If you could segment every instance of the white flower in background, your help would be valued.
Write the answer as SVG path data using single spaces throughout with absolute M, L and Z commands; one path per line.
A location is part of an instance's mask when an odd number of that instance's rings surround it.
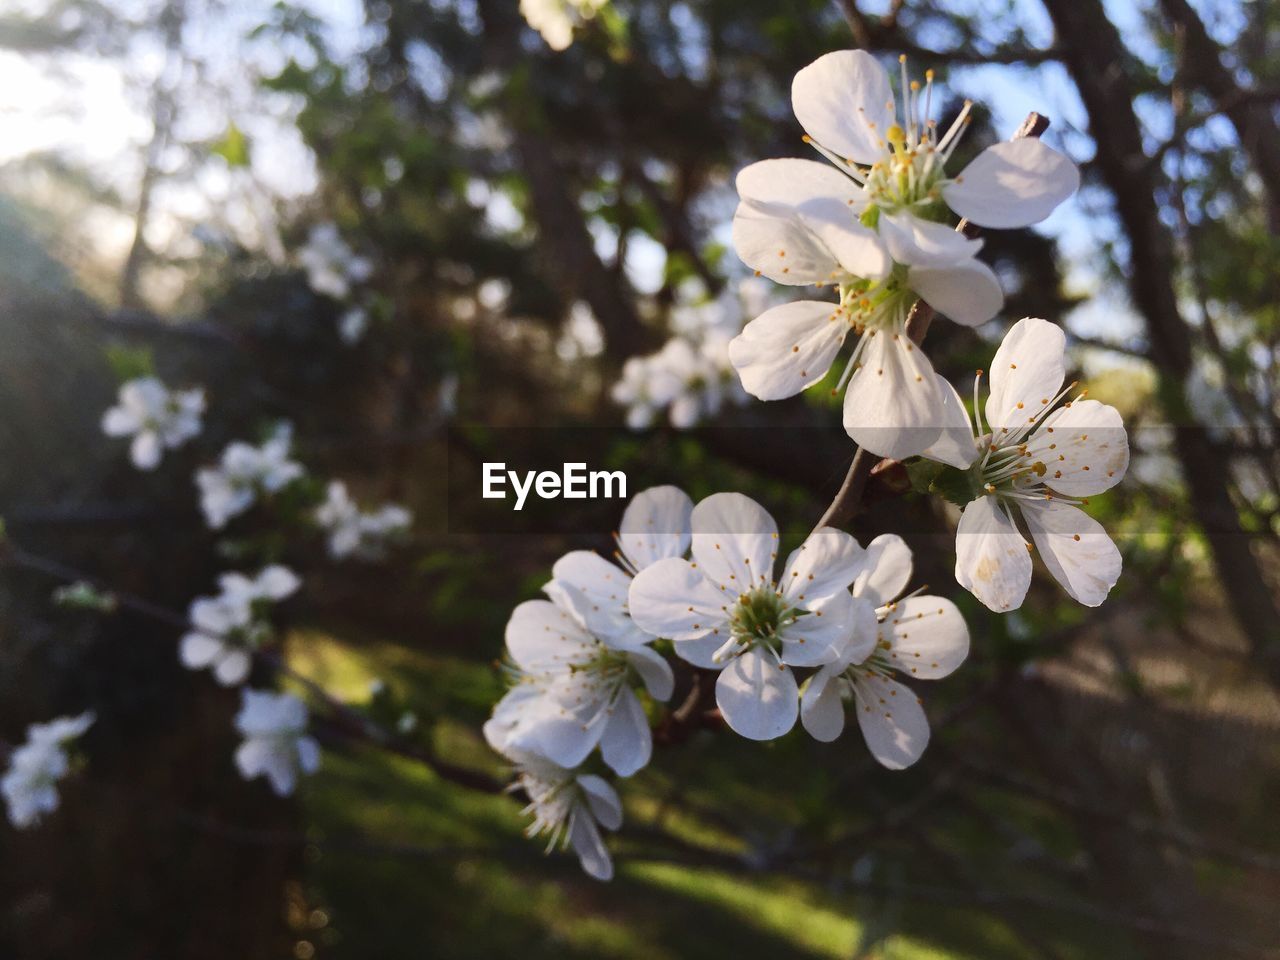
M 894 679 L 896 674 L 908 679 L 939 679 L 952 673 L 967 657 L 970 637 L 962 615 L 951 601 L 936 596 L 914 595 L 895 601 L 911 577 L 911 551 L 897 535 L 883 535 L 872 541 L 861 560 L 861 569 L 851 591 L 856 600 L 874 605 L 878 627 L 875 634 L 851 635 L 841 640 L 834 659 L 824 664 L 808 682 L 801 697 L 801 720 L 808 733 L 823 742 L 838 738 L 845 728 L 845 701 L 851 702 L 868 747 L 878 762 L 891 769 L 904 769 L 920 758 L 930 738 L 929 723 L 920 702 L 911 689 Z
M 529 26 L 541 34 L 544 40 L 553 50 L 561 51 L 571 46 L 575 27 L 590 19 L 606 4 L 608 0 L 520 0 L 519 9 Z
M 623 367 L 621 380 L 612 387 L 611 396 L 615 402 L 627 408 L 627 425 L 634 430 L 647 429 L 664 409 L 671 425 L 677 429 L 688 429 L 717 414 L 727 402 L 740 405 L 748 400 L 729 359 L 729 343 L 741 328 L 743 312 L 741 298 L 748 298 L 756 289 L 745 282 L 736 291 L 728 286 L 720 298 L 697 305 L 683 304 L 672 310 L 671 325 L 675 334 L 657 353 L 628 359 Z
M 303 468 L 289 457 L 292 440 L 292 429 L 286 424 L 281 424 L 272 437 L 259 446 L 237 441 L 229 444 L 222 454 L 219 467 L 200 469 L 195 476 L 201 494 L 201 508 L 210 529 L 222 529 L 230 519 L 247 511 L 256 501 L 259 495 L 274 493 L 304 474 Z
M 45 724 L 33 724 L 28 727 L 26 742 L 12 751 L 7 770 L 0 782 L 0 793 L 4 797 L 10 822 L 16 829 L 23 829 L 39 824 L 42 815 L 54 812 L 60 803 L 56 784 L 69 772 L 70 763 L 66 748 L 68 743 L 84 734 L 94 721 L 94 714 L 88 712 L 76 717 L 59 718 Z
M 919 453 L 937 438 L 941 401 L 930 363 L 903 332 L 910 308 L 918 297 L 956 322 L 974 326 L 994 317 L 1004 300 L 994 272 L 974 257 L 981 246 L 938 219 L 947 207 L 977 224 L 992 227 L 1024 226 L 1041 220 L 1078 187 L 1078 172 L 1070 161 L 1033 137 L 991 146 L 953 180 L 945 176 L 945 164 L 967 124 L 968 104 L 947 133 L 940 136 L 931 118 L 932 76 L 924 89 L 903 79 L 905 102 L 899 124 L 887 73 L 864 51 L 840 51 L 822 57 L 795 75 L 792 105 L 810 140 L 835 166 L 799 159 L 766 160 L 743 169 L 736 180 L 741 201 L 733 225 L 734 244 L 742 260 L 765 277 L 787 285 L 831 285 L 837 289 L 838 303 L 804 300 L 773 308 L 752 321 L 731 346 L 731 358 L 748 392 L 765 401 L 793 396 L 825 377 L 850 331 L 858 341 L 835 390 L 846 389 L 843 423 L 851 438 L 875 454 L 901 459 Z
M 547 853 L 561 841 L 564 847 L 572 846 L 584 871 L 595 880 L 608 881 L 614 876 L 612 860 L 598 827 L 616 831 L 622 824 L 622 806 L 618 794 L 608 782 L 596 775 L 576 773 L 535 755 L 513 751 L 510 757 L 516 764 L 516 779 L 511 788 L 523 790 L 530 800 L 523 813 L 533 815 L 533 821 L 526 830 L 526 837 L 548 834 Z
M 1077 507 L 1088 497 L 1108 490 L 1123 479 L 1129 462 L 1128 440 L 1120 414 L 1111 406 L 1081 397 L 1058 405 L 1077 385 L 1062 386 L 1065 376 L 1065 336 L 1059 327 L 1042 319 L 1023 318 L 1010 329 L 993 359 L 984 426 L 977 402 L 978 384 L 975 380 L 975 423 L 971 423 L 958 393 L 940 377 L 938 383 L 944 394 L 944 432 L 924 456 L 966 471 L 970 501 L 963 509 L 957 533 L 956 580 L 992 610 L 1002 612 L 1019 608 L 1032 579 L 1031 544 L 1025 540 L 1018 519 L 1028 532 L 1046 567 L 1072 598 L 1088 606 L 1100 606 L 1121 575 L 1121 555 L 1101 525 Z
M 369 312 L 365 307 L 355 306 L 344 311 L 339 321 L 339 336 L 345 344 L 352 345 L 358 342 L 363 336 L 367 329 L 369 321 Z
M 827 527 L 810 535 L 789 557 L 780 579 L 772 580 L 778 546 L 778 532 L 772 517 L 752 499 L 737 493 L 720 493 L 701 501 L 692 511 L 692 563 L 679 558 L 662 559 L 638 573 L 630 587 L 630 614 L 642 629 L 673 640 L 677 654 L 697 666 L 721 671 L 716 686 L 717 703 L 728 725 L 742 736 L 759 740 L 774 739 L 792 729 L 798 713 L 798 687 L 791 667 L 823 665 L 846 636 L 860 637 L 875 633 L 874 608 L 854 600 L 848 589 L 860 573 L 863 552 L 852 536 Z
M 656 701 L 665 702 L 672 694 L 673 676 L 667 661 L 649 646 L 653 638 L 633 623 L 628 611 L 628 591 L 633 575 L 666 558 L 681 557 L 689 547 L 691 501 L 678 487 L 661 486 L 638 493 L 625 511 L 617 538 L 621 568 L 591 551 L 574 551 L 561 558 L 553 567 L 553 579 L 545 589 L 551 600 L 532 600 L 517 606 L 506 628 L 506 642 L 518 681 L 495 708 L 484 734 L 496 751 L 506 754 L 514 749 L 536 753 L 568 769 L 579 765 L 598 744 L 604 761 L 621 776 L 629 776 L 649 763 L 653 740 L 645 712 L 631 685 L 637 677 Z
M 235 726 L 245 739 L 235 753 L 235 764 L 244 779 L 266 776 L 275 794 L 282 797 L 292 795 L 299 773 L 311 775 L 320 767 L 320 749 L 318 743 L 307 734 L 308 712 L 304 703 L 294 695 L 244 689 L 242 693 L 242 707 L 235 719 Z
M 201 432 L 206 399 L 202 388 L 172 392 L 156 377 L 143 377 L 128 381 L 119 388 L 117 405 L 107 410 L 102 419 L 102 432 L 111 437 L 133 436 L 130 451 L 133 465 L 141 470 L 153 470 L 160 462 L 164 449 L 177 449 Z
M 192 670 L 211 668 L 218 682 L 225 686 L 237 685 L 245 680 L 251 668 L 252 654 L 271 634 L 271 627 L 265 618 L 270 604 L 287 598 L 301 586 L 301 580 L 288 568 L 272 564 L 251 579 L 239 573 L 227 573 L 219 577 L 220 594 L 216 597 L 199 597 L 191 604 L 188 616 L 194 629 L 182 637 L 179 653 L 182 664 Z
M 340 559 L 352 556 L 368 560 L 382 559 L 388 542 L 404 537 L 412 523 L 412 513 L 403 507 L 395 504 L 385 504 L 373 511 L 364 511 L 350 498 L 345 483 L 334 481 L 328 485 L 326 501 L 317 508 L 314 515 L 318 525 L 328 533 L 328 551 L 333 558 Z
M 331 222 L 312 227 L 307 242 L 298 252 L 298 260 L 307 273 L 309 285 L 314 292 L 342 301 L 350 295 L 352 286 L 365 282 L 373 275 L 373 264 L 369 259 L 357 256 L 351 248 L 342 238 L 336 225 Z

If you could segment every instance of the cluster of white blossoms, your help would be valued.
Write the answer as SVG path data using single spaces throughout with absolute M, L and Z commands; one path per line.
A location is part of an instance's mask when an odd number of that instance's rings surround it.
M 170 390 L 157 378 L 148 376 L 132 379 L 119 387 L 117 405 L 104 412 L 101 425 L 104 434 L 114 437 L 131 436 L 130 455 L 135 468 L 146 471 L 154 470 L 159 464 L 165 449 L 177 449 L 201 432 L 205 401 L 204 389 Z
M 307 242 L 298 252 L 298 261 L 306 271 L 309 285 L 314 292 L 345 303 L 352 297 L 354 288 L 369 281 L 375 267 L 370 259 L 356 255 L 343 238 L 334 223 L 324 223 L 311 228 Z M 369 314 L 367 306 L 351 302 L 339 320 L 339 335 L 346 344 L 354 344 L 362 338 L 368 324 Z
M 1075 601 L 1097 606 L 1118 580 L 1122 558 L 1108 535 L 1078 507 L 1120 481 L 1128 465 L 1128 442 L 1119 413 L 1066 385 L 1065 334 L 1047 321 L 1027 317 L 1015 324 L 993 358 L 984 422 L 976 380 L 971 421 L 963 400 L 907 335 L 906 322 L 916 301 L 972 327 L 995 318 L 1004 301 L 995 273 L 975 257 L 982 244 L 956 228 L 955 217 L 992 228 L 1024 227 L 1044 219 L 1079 186 L 1075 165 L 1034 137 L 996 144 L 952 177 L 945 168 L 969 120 L 969 103 L 945 133 L 931 119 L 933 79 L 911 84 L 903 66 L 901 115 L 886 72 L 864 51 L 824 55 L 794 77 L 793 106 L 810 142 L 832 165 L 797 159 L 758 162 L 740 172 L 733 235 L 738 254 L 757 274 L 784 284 L 833 288 L 837 299 L 792 302 L 765 310 L 728 344 L 728 357 L 748 393 L 766 400 L 791 396 L 824 378 L 850 332 L 857 343 L 834 392 L 846 389 L 842 423 L 861 448 L 887 459 L 921 458 L 912 478 L 963 508 L 957 531 L 956 580 L 995 612 L 1019 607 L 1031 581 L 1033 550 Z M 555 564 L 546 597 L 516 607 L 505 638 L 515 680 L 484 729 L 491 746 L 511 758 L 535 819 L 530 832 L 566 838 L 589 874 L 605 880 L 613 870 L 599 827 L 616 829 L 622 820 L 616 792 L 587 767 L 598 747 L 602 766 L 625 778 L 649 762 L 652 746 L 641 685 L 658 711 L 674 691 L 674 674 L 652 643 L 701 670 L 714 671 L 717 710 L 729 729 L 751 740 L 773 740 L 800 726 L 820 742 L 839 738 L 852 711 L 871 755 L 887 769 L 902 769 L 918 761 L 930 740 L 930 721 L 910 682 L 945 678 L 961 666 L 971 646 L 961 611 L 949 599 L 910 591 L 912 552 L 897 534 L 880 535 L 865 548 L 845 532 L 821 526 L 780 563 L 778 525 L 760 505 L 740 493 L 717 493 L 695 505 L 674 486 L 642 492 L 628 508 L 618 535 L 620 567 L 591 552 L 572 552 Z M 631 426 L 646 426 L 667 405 L 676 426 L 692 423 L 704 410 L 692 386 L 695 364 L 669 344 L 658 356 L 631 360 L 613 397 L 629 406 Z
M 664 410 L 672 427 L 682 430 L 692 428 L 705 419 L 716 416 L 726 403 L 742 405 L 748 400 L 729 358 L 729 343 L 741 329 L 743 313 L 763 300 L 756 278 L 748 278 L 734 289 L 728 287 L 720 297 L 698 304 L 682 303 L 671 314 L 672 337 L 656 353 L 630 358 L 624 363 L 620 380 L 611 389 L 611 399 L 627 409 L 626 422 L 631 430 L 647 429 Z
M 292 431 L 288 424 L 280 424 L 271 437 L 257 447 L 242 441 L 231 442 L 224 450 L 218 467 L 201 469 L 196 474 L 195 480 L 200 492 L 200 503 L 208 526 L 212 529 L 222 529 L 230 519 L 247 511 L 260 496 L 277 492 L 304 474 L 303 466 L 290 458 Z
M 293 694 L 243 689 L 242 706 L 234 722 L 244 741 L 235 753 L 235 764 L 245 780 L 265 775 L 274 793 L 283 797 L 293 793 L 300 773 L 310 775 L 319 769 L 321 756 L 319 745 L 308 733 L 308 712 L 304 703 Z
M 822 57 L 795 75 L 791 103 L 811 145 L 832 163 L 795 159 L 766 160 L 744 168 L 736 178 L 740 201 L 733 225 L 733 241 L 741 260 L 764 276 L 787 285 L 832 287 L 837 300 L 800 300 L 771 309 L 752 321 L 730 347 L 730 357 L 749 393 L 766 401 L 792 396 L 824 378 L 849 335 L 857 341 L 835 390 L 845 389 L 843 426 L 857 444 L 880 456 L 900 459 L 922 453 L 940 435 L 943 398 L 927 356 L 905 335 L 906 319 L 917 298 L 956 322 L 972 326 L 994 318 L 1003 304 L 1002 290 L 992 270 L 976 258 L 981 241 L 968 238 L 947 219 L 952 212 L 978 226 L 1020 228 L 1041 221 L 1076 190 L 1080 178 L 1072 162 L 1034 137 L 991 145 L 954 177 L 945 168 L 969 121 L 969 103 L 944 134 L 931 119 L 933 74 L 923 84 L 908 82 L 904 61 L 900 116 L 887 72 L 865 51 L 839 51 Z
M 529 26 L 538 32 L 553 50 L 562 51 L 572 45 L 574 29 L 590 19 L 607 4 L 609 0 L 520 0 L 519 9 Z
M 843 728 L 842 698 L 856 700 L 859 722 L 871 752 L 883 765 L 898 769 L 916 761 L 928 743 L 929 727 L 919 702 L 892 674 L 931 680 L 952 672 L 968 654 L 968 631 L 956 607 L 944 598 L 913 596 L 897 602 L 911 574 L 910 552 L 898 536 L 881 536 L 865 550 L 850 535 L 827 527 L 813 533 L 793 552 L 775 580 L 780 534 L 764 508 L 739 493 L 715 494 L 694 506 L 684 492 L 669 486 L 645 490 L 629 504 L 617 535 L 619 565 L 588 551 L 572 551 L 554 565 L 545 600 L 530 600 L 517 607 L 507 625 L 506 642 L 514 684 L 496 707 L 483 732 L 492 747 L 515 762 L 535 816 L 534 833 L 549 831 L 573 846 L 588 874 L 604 880 L 613 871 L 596 823 L 615 830 L 621 818 L 613 789 L 581 769 L 598 747 L 603 765 L 627 778 L 649 762 L 653 737 L 636 686 L 641 684 L 655 704 L 667 701 L 674 690 L 671 666 L 650 645 L 658 638 L 671 640 L 676 655 L 696 667 L 717 671 L 716 703 L 728 727 L 746 738 L 769 741 L 789 732 L 803 712 L 805 728 L 820 740 L 834 739 Z M 795 674 L 796 668 L 816 671 L 803 689 Z M 619 812 L 607 821 L 596 807 Z
M 388 503 L 369 511 L 363 510 L 350 496 L 344 483 L 340 481 L 332 481 L 328 486 L 325 500 L 314 512 L 315 521 L 327 534 L 327 543 L 330 556 L 340 560 L 352 556 L 365 560 L 378 560 L 384 557 L 388 543 L 404 537 L 412 523 L 412 513 L 401 505 Z
M 24 829 L 37 825 L 43 815 L 56 811 L 59 804 L 58 782 L 69 773 L 71 765 L 67 750 L 70 742 L 84 734 L 95 720 L 91 712 L 79 716 L 59 718 L 47 723 L 29 725 L 26 742 L 12 751 L 7 771 L 0 780 L 0 794 L 4 797 L 10 822 L 15 828 Z
M 301 580 L 287 567 L 271 564 L 252 578 L 234 572 L 221 575 L 218 581 L 220 592 L 217 597 L 199 597 L 191 603 L 188 616 L 193 629 L 183 636 L 179 650 L 181 662 L 190 670 L 210 669 L 221 685 L 232 686 L 245 682 L 252 664 L 252 653 L 274 634 L 266 617 L 271 604 L 293 595 L 301 585 Z

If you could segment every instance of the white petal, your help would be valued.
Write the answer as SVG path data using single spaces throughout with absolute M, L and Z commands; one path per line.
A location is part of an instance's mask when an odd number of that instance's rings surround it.
M 647 718 L 638 699 L 630 689 L 624 687 L 615 701 L 600 740 L 601 755 L 605 763 L 621 777 L 628 777 L 648 764 L 652 750 L 652 737 Z
M 797 73 L 792 84 L 792 106 L 797 118 L 807 133 L 820 144 L 842 156 L 863 164 L 871 164 L 886 152 L 884 134 L 894 122 L 894 99 L 887 73 L 869 53 L 859 50 L 832 52 L 821 57 Z
M 831 742 L 838 738 L 843 731 L 845 722 L 844 706 L 840 691 L 840 684 L 833 671 L 823 668 L 811 678 L 801 698 L 800 719 L 806 731 L 818 741 Z
M 900 596 L 909 582 L 912 571 L 912 555 L 910 549 L 902 538 L 895 534 L 882 534 L 874 539 L 866 549 L 852 587 L 852 596 L 869 601 L 876 607 L 884 606 Z
M 729 344 L 729 357 L 746 391 L 761 400 L 774 400 L 793 396 L 824 377 L 850 328 L 834 303 L 807 300 L 793 302 L 774 307 L 752 321 Z
M 854 684 L 856 696 L 855 711 L 868 748 L 877 761 L 889 769 L 904 769 L 917 761 L 929 743 L 930 731 L 927 717 L 915 694 L 907 687 L 895 681 L 873 674 L 860 674 Z
M 837 673 L 842 671 L 852 664 L 862 663 L 874 652 L 879 634 L 879 626 L 876 606 L 865 599 L 853 598 L 849 625 L 843 635 L 833 647 L 830 660 L 824 664 L 823 668 Z
M 1072 498 L 1097 495 L 1116 485 L 1125 475 L 1129 460 L 1128 440 L 1121 416 L 1114 407 L 1092 400 L 1078 400 L 1053 411 L 1037 429 L 1028 442 L 1028 453 L 1045 464 L 1047 471 L 1042 481 L 1051 489 Z
M 809 612 L 781 630 L 782 651 L 781 658 L 785 663 L 795 666 L 818 666 L 827 662 L 837 655 L 841 644 L 859 630 L 858 614 L 869 609 L 868 605 L 858 602 L 844 589 L 815 603 L 804 602 L 804 608 Z
M 159 436 L 154 430 L 145 429 L 136 434 L 132 442 L 130 450 L 132 463 L 140 470 L 149 471 L 155 469 L 161 460 L 162 446 Z
M 275 600 L 281 600 L 291 595 L 298 590 L 302 582 L 295 572 L 286 567 L 277 564 L 268 566 L 260 572 L 254 582 L 255 591 L 264 598 Z
M 645 490 L 635 496 L 628 505 L 623 515 L 619 530 L 619 545 L 624 555 L 638 571 L 661 559 L 683 556 L 689 548 L 692 501 L 684 491 L 674 486 L 664 485 Z
M 947 676 L 960 666 L 967 656 L 970 644 L 968 627 L 955 604 L 944 598 L 925 595 L 908 598 L 896 604 L 881 627 L 881 638 L 891 644 L 887 654 L 891 664 L 901 672 L 914 678 L 935 679 Z
M 957 532 L 955 575 L 958 583 L 972 593 L 991 610 L 1003 613 L 1021 606 L 1031 581 L 1032 563 L 1027 545 L 1009 517 L 994 496 L 983 496 L 967 505 L 963 510 Z
M 585 774 L 577 777 L 577 783 L 582 788 L 590 813 L 600 825 L 610 830 L 616 830 L 621 827 L 623 816 L 622 804 L 618 792 L 605 780 L 597 775 Z
M 234 686 L 244 682 L 248 675 L 252 664 L 251 657 L 245 650 L 228 648 L 214 666 L 214 674 L 218 682 L 224 686 Z
M 316 740 L 308 736 L 298 737 L 296 748 L 299 769 L 305 774 L 313 774 L 319 769 L 321 762 L 321 753 L 319 745 Z
M 573 610 L 589 632 L 612 647 L 623 649 L 648 642 L 649 637 L 633 623 L 627 612 L 627 599 L 631 576 L 593 551 L 572 551 L 558 560 L 553 568 L 554 580 L 543 589 L 559 605 Z
M 559 698 L 549 693 L 528 709 L 526 716 L 511 730 L 506 742 L 507 750 L 532 752 L 568 769 L 574 768 L 583 762 L 599 743 L 609 719 L 605 702 L 598 700 L 578 704 L 573 711 L 560 702 Z
M 871 338 L 861 357 L 861 366 L 851 377 L 846 393 L 843 411 L 843 425 L 849 436 L 862 447 L 879 456 L 900 459 L 920 454 L 934 442 L 941 432 L 942 409 L 934 372 L 924 352 L 913 345 L 905 335 L 884 331 L 871 331 L 865 335 Z
M 899 263 L 909 266 L 934 267 L 949 267 L 972 257 L 981 249 L 982 241 L 968 238 L 962 233 L 945 224 L 925 220 L 907 212 L 895 214 L 882 213 L 879 219 L 879 230 L 893 259 Z
M 1023 504 L 1023 515 L 1042 560 L 1055 578 L 1072 598 L 1089 607 L 1100 606 L 1121 575 L 1122 558 L 1114 543 L 1099 523 L 1076 507 L 1055 500 Z
M 990 373 L 990 394 L 986 403 L 986 419 L 998 442 L 1002 432 L 1014 433 L 1020 430 L 1049 403 L 1057 396 L 1065 377 L 1065 337 L 1059 326 L 1038 318 L 1025 318 L 1015 323 L 1003 340 L 992 362 Z
M 613 875 L 613 866 L 611 858 L 593 818 L 581 810 L 572 816 L 568 834 L 569 842 L 578 856 L 583 870 L 592 878 L 603 882 L 611 880 Z
M 180 659 L 184 666 L 190 669 L 202 669 L 214 661 L 224 651 L 224 644 L 222 640 L 197 632 L 192 632 L 183 636 L 180 645 Z
M 829 281 L 840 272 L 840 264 L 834 253 L 802 222 L 797 214 L 788 208 L 773 206 L 768 207 L 749 201 L 741 201 L 737 207 L 732 226 L 732 241 L 737 254 L 747 266 L 776 282 L 789 285 L 804 285 Z
M 596 642 L 570 613 L 549 601 L 531 600 L 517 606 L 509 619 L 505 634 L 507 648 L 516 664 L 526 671 L 539 672 L 563 668 L 568 662 L 580 658 L 584 650 L 589 650 Z
M 648 647 L 640 647 L 626 651 L 628 662 L 640 676 L 648 692 L 656 701 L 665 702 L 671 697 L 674 686 L 674 676 L 670 665 L 664 657 Z
M 855 214 L 860 214 L 866 204 L 863 188 L 855 181 L 830 164 L 801 159 L 770 159 L 751 164 L 740 171 L 736 179 L 736 185 L 740 198 L 766 207 L 773 206 L 800 210 L 813 201 L 837 201 Z
M 938 312 L 958 323 L 968 326 L 977 326 L 995 317 L 1003 307 L 1004 297 L 998 278 L 988 265 L 976 259 L 969 259 L 944 267 L 914 267 L 909 271 L 908 283 L 912 290 Z
M 769 513 L 751 498 L 738 493 L 717 493 L 702 500 L 692 511 L 692 555 L 707 580 L 733 598 L 757 584 L 771 581 L 778 542 L 777 526 Z
M 951 182 L 943 187 L 943 196 L 953 211 L 978 225 L 991 228 L 1019 228 L 1041 221 L 1079 188 L 1079 172 L 1073 162 L 1035 137 L 997 143 L 983 151 Z
M 723 645 L 729 633 L 717 631 L 697 639 L 675 640 L 673 644 L 675 653 L 682 659 L 698 667 L 713 670 L 721 670 L 725 665 L 725 659 L 715 659 L 715 654 Z
M 838 591 L 847 591 L 857 574 L 864 551 L 855 539 L 845 532 L 829 527 L 824 527 L 810 535 L 789 557 L 780 584 L 783 594 L 790 598 L 806 597 L 812 599 L 828 596 Z
M 691 563 L 679 558 L 669 558 L 655 563 L 644 569 L 633 579 L 629 594 L 629 610 L 635 623 L 651 635 L 679 640 L 703 637 L 726 620 L 724 609 L 725 599 Z
M 122 436 L 134 433 L 141 427 L 142 420 L 138 413 L 130 409 L 117 406 L 109 409 L 104 413 L 101 426 L 104 433 L 109 436 Z
M 758 649 L 752 649 L 733 660 L 718 676 L 716 690 L 717 703 L 727 724 L 740 735 L 752 740 L 770 740 L 785 734 L 794 726 L 798 712 L 798 689 L 792 670 Z
M 969 468 L 978 456 L 978 452 L 972 426 L 964 404 L 954 386 L 938 373 L 936 380 L 942 400 L 942 432 L 937 440 L 921 454 L 926 458 L 964 470 Z

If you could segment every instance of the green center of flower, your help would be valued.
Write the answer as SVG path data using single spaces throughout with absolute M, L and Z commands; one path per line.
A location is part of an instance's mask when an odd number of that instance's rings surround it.
M 906 267 L 895 264 L 891 274 L 879 281 L 862 278 L 853 278 L 839 285 L 840 302 L 839 309 L 857 333 L 866 330 L 900 330 L 916 298 L 909 286 Z
M 735 606 L 731 608 L 729 621 L 733 640 L 744 647 L 764 645 L 778 652 L 781 648 L 780 632 L 805 612 L 791 607 L 785 597 L 771 585 L 762 585 L 740 596 Z

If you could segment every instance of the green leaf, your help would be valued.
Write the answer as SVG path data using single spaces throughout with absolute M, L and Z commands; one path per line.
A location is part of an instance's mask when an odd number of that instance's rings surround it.
M 250 164 L 250 144 L 248 138 L 237 125 L 231 123 L 222 139 L 211 146 L 211 153 L 222 157 L 231 168 L 246 167 Z

